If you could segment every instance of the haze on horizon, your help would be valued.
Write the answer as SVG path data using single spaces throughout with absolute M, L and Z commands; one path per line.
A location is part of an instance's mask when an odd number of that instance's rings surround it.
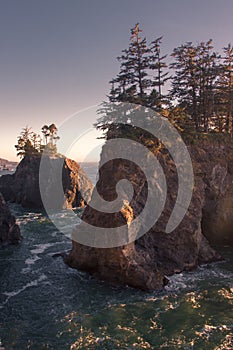
M 116 57 L 120 55 L 122 49 L 127 48 L 129 42 L 130 30 L 138 21 L 149 41 L 163 35 L 162 49 L 164 54 L 170 54 L 174 48 L 188 41 L 199 42 L 212 38 L 216 51 L 221 51 L 222 47 L 233 41 L 233 23 L 232 19 L 233 5 L 232 0 L 204 0 L 188 1 L 182 0 L 146 1 L 132 0 L 115 2 L 107 0 L 90 1 L 72 0 L 67 1 L 61 0 L 41 0 L 37 2 L 28 0 L 9 0 L 1 2 L 0 21 L 0 42 L 1 48 L 0 71 L 1 75 L 0 94 L 1 135 L 0 140 L 0 157 L 12 160 L 17 160 L 14 146 L 21 129 L 27 125 L 38 133 L 43 124 L 55 123 L 59 127 L 70 116 L 84 109 L 85 111 L 78 114 L 78 121 L 76 126 L 77 136 L 84 134 L 91 128 L 96 118 L 96 113 L 88 113 L 88 107 L 100 104 L 105 98 L 109 91 L 108 82 L 117 74 L 119 67 Z M 94 141 L 90 139 L 83 147 L 92 149 Z M 77 148 L 77 160 L 82 159 L 81 148 Z M 59 151 L 62 143 L 62 138 L 58 145 Z M 90 160 L 96 160 L 94 155 Z M 76 151 L 71 154 L 75 157 Z

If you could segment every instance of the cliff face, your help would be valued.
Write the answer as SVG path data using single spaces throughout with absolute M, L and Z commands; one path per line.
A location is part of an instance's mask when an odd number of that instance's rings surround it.
M 89 198 L 91 195 L 92 185 L 84 172 L 76 162 L 65 157 L 57 158 L 46 156 L 44 159 L 44 166 L 46 169 L 46 176 L 42 179 L 45 188 L 44 195 L 47 202 L 55 209 L 84 206 L 83 193 L 85 198 Z M 43 205 L 40 192 L 39 180 L 40 164 L 41 158 L 37 156 L 27 156 L 18 164 L 16 171 L 13 175 L 5 175 L 0 178 L 0 190 L 7 201 L 18 203 L 27 208 L 43 209 Z M 64 194 L 57 196 L 56 194 L 59 183 L 59 179 L 57 176 L 57 169 L 62 168 L 62 182 Z
M 72 250 L 65 261 L 72 267 L 87 271 L 101 279 L 117 284 L 127 285 L 146 290 L 153 290 L 161 288 L 168 282 L 166 276 L 186 270 L 191 270 L 204 263 L 220 260 L 221 256 L 209 245 L 219 242 L 228 244 L 233 242 L 233 230 L 232 226 L 233 216 L 233 148 L 229 146 L 213 145 L 204 145 L 200 146 L 190 146 L 189 150 L 193 164 L 195 179 L 195 184 L 192 199 L 188 211 L 179 226 L 170 234 L 165 233 L 165 228 L 175 203 L 177 192 L 177 176 L 174 165 L 168 153 L 161 151 L 157 156 L 163 168 L 167 181 L 167 197 L 164 209 L 157 223 L 143 236 L 133 243 L 118 248 L 91 248 L 73 241 Z M 134 196 L 127 210 L 122 210 L 118 213 L 112 214 L 103 214 L 87 205 L 83 215 L 83 220 L 93 225 L 101 227 L 115 227 L 117 220 L 119 226 L 127 222 L 129 226 L 131 221 L 142 209 L 147 199 L 146 186 L 146 180 L 141 172 L 126 162 L 118 160 L 111 160 L 100 170 L 98 190 L 107 200 L 113 200 L 116 195 L 116 183 L 122 178 L 127 178 L 134 186 Z M 74 235 L 82 231 L 83 223 L 77 229 Z M 102 153 L 104 159 L 106 150 L 104 146 Z
M 19 227 L 16 223 L 15 218 L 11 213 L 1 193 L 0 194 L 0 246 L 3 245 L 12 244 L 16 244 L 22 240 L 22 236 L 20 235 L 20 231 Z

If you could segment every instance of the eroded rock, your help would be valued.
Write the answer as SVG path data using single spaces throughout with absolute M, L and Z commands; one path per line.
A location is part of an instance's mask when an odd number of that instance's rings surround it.
M 45 172 L 41 180 L 39 180 L 40 166 L 41 156 L 30 156 L 24 157 L 17 167 L 16 172 L 12 175 L 5 175 L 0 178 L 0 190 L 3 194 L 6 201 L 14 202 L 22 205 L 23 207 L 37 209 L 43 209 L 43 203 L 41 197 L 39 181 L 40 181 L 43 188 L 44 198 L 48 206 L 52 209 L 57 209 L 77 207 L 83 207 L 85 204 L 85 199 L 90 198 L 92 190 L 92 185 L 84 171 L 81 168 L 75 161 L 64 157 L 54 157 L 44 156 L 43 161 Z M 62 171 L 61 175 L 62 179 L 63 191 L 58 191 L 61 182 L 60 173 L 60 168 Z
M 1 193 L 0 194 L 0 245 L 15 244 L 19 243 L 22 239 L 22 235 L 21 237 L 19 226 L 16 223 L 15 217 L 12 215 Z
M 174 206 L 177 193 L 177 176 L 174 164 L 167 152 L 161 152 L 157 155 L 166 176 L 168 187 L 165 207 L 159 220 L 146 234 L 134 242 L 124 246 L 113 248 L 92 248 L 73 241 L 72 250 L 66 259 L 67 263 L 72 267 L 89 272 L 97 277 L 115 284 L 127 285 L 145 290 L 156 290 L 162 288 L 167 282 L 166 276 L 186 270 L 192 270 L 200 264 L 221 260 L 221 256 L 211 247 L 210 243 L 215 243 L 217 237 L 222 240 L 226 232 L 232 239 L 233 207 L 233 185 L 230 158 L 225 156 L 233 153 L 233 149 L 229 147 L 208 146 L 190 146 L 189 149 L 193 163 L 195 178 L 195 183 L 192 200 L 185 216 L 177 228 L 170 234 L 165 233 L 165 228 Z M 134 197 L 130 204 L 130 209 L 113 214 L 105 214 L 91 208 L 91 203 L 84 211 L 83 220 L 91 224 L 105 228 L 119 226 L 132 221 L 132 217 L 139 214 L 145 204 L 147 196 L 147 183 L 139 169 L 133 168 L 131 164 L 117 160 L 112 160 L 100 170 L 99 181 L 97 185 L 99 191 L 106 200 L 113 200 L 116 195 L 115 186 L 119 179 L 126 178 L 134 185 Z M 73 234 L 82 231 L 82 223 Z M 103 146 L 102 157 L 107 150 Z M 127 222 L 129 215 L 131 221 Z

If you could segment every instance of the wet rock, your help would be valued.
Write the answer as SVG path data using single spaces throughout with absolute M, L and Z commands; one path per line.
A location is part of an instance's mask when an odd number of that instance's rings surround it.
M 21 236 L 19 227 L 16 223 L 15 217 L 12 215 L 1 193 L 0 194 L 0 246 L 10 244 L 16 244 L 18 243 L 22 240 L 22 236 Z

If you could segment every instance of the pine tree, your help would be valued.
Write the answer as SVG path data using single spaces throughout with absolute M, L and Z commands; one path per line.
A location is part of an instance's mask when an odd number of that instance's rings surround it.
M 198 88 L 197 65 L 197 48 L 195 48 L 191 42 L 189 42 L 179 47 L 174 49 L 171 56 L 176 60 L 170 64 L 170 68 L 176 70 L 172 77 L 172 88 L 170 92 L 172 99 L 176 101 L 178 105 L 186 109 L 186 110 L 191 116 L 195 124 L 197 131 L 200 125 L 200 121 L 198 115 Z
M 198 45 L 197 49 L 198 49 L 197 73 L 199 80 L 199 115 L 202 117 L 201 122 L 204 132 L 208 132 L 210 123 L 214 113 L 213 104 L 214 93 L 219 71 L 219 66 L 217 61 L 219 57 L 216 52 L 213 51 L 213 44 L 211 39 L 206 42 L 202 42 Z
M 117 95 L 117 101 L 122 102 L 128 102 L 144 104 L 145 102 L 147 90 L 151 87 L 151 83 L 148 78 L 149 58 L 148 56 L 149 50 L 147 46 L 146 38 L 141 38 L 140 34 L 142 31 L 139 26 L 138 22 L 131 30 L 131 35 L 129 48 L 122 51 L 122 55 L 117 58 L 120 63 L 120 71 L 116 78 L 112 80 L 112 83 L 117 85 L 117 87 L 113 89 L 115 95 Z
M 15 145 L 15 147 L 17 151 L 17 156 L 23 157 L 26 155 L 30 154 L 37 153 L 37 149 L 33 146 L 34 133 L 32 132 L 30 127 L 26 126 L 21 132 L 18 138 L 17 145 Z
M 17 156 L 23 157 L 30 154 L 34 154 L 40 155 L 44 152 L 49 155 L 57 155 L 57 149 L 56 142 L 61 138 L 57 134 L 58 129 L 55 124 L 51 124 L 50 126 L 44 125 L 41 130 L 44 137 L 44 144 L 42 144 L 42 140 L 41 136 L 32 131 L 27 125 L 20 134 L 17 141 L 17 145 L 15 145 L 17 152 Z M 47 141 L 49 137 L 49 142 Z
M 219 73 L 218 56 L 213 50 L 212 40 L 200 43 L 199 45 L 195 46 L 190 42 L 186 43 L 186 44 L 174 49 L 172 56 L 176 60 L 169 66 L 176 71 L 172 78 L 172 85 L 171 94 L 172 98 L 176 100 L 181 107 L 185 107 L 186 111 L 190 114 L 195 124 L 196 130 L 208 132 L 210 121 L 213 115 L 213 100 L 215 85 Z
M 122 51 L 122 55 L 117 59 L 120 63 L 120 71 L 116 77 L 110 81 L 111 87 L 108 97 L 108 102 L 104 102 L 98 111 L 101 116 L 95 125 L 98 129 L 101 129 L 105 132 L 111 129 L 117 128 L 117 126 L 113 127 L 112 123 L 117 124 L 125 124 L 124 128 L 127 128 L 127 124 L 133 123 L 133 119 L 136 114 L 132 107 L 130 114 L 121 103 L 125 102 L 133 104 L 138 104 L 152 109 L 160 112 L 163 99 L 162 92 L 162 87 L 169 78 L 168 73 L 163 71 L 167 66 L 164 60 L 167 56 L 161 56 L 161 45 L 162 37 L 157 38 L 148 47 L 146 38 L 141 36 L 142 31 L 137 23 L 131 30 L 131 35 L 129 48 Z M 111 106 L 110 103 L 115 103 L 115 106 Z
M 215 104 L 217 105 L 220 112 L 221 118 L 224 122 L 221 129 L 225 129 L 225 132 L 232 134 L 233 130 L 233 124 L 232 126 L 233 120 L 233 47 L 229 42 L 228 46 L 223 48 L 224 55 L 222 58 L 223 64 L 222 62 L 220 74 L 218 82 L 218 88 L 215 95 Z M 216 97 L 218 99 L 216 102 Z M 218 100 L 218 105 L 216 104 Z
M 165 55 L 161 56 L 161 47 L 162 37 L 160 37 L 150 43 L 150 56 L 149 58 L 150 62 L 149 67 L 150 69 L 153 73 L 154 78 L 152 83 L 153 89 L 150 94 L 149 101 L 150 101 L 149 106 L 154 109 L 162 108 L 161 107 L 161 106 L 164 101 L 164 97 L 162 93 L 162 88 L 165 84 L 170 78 L 169 73 L 166 71 L 167 65 L 165 61 L 167 55 Z

